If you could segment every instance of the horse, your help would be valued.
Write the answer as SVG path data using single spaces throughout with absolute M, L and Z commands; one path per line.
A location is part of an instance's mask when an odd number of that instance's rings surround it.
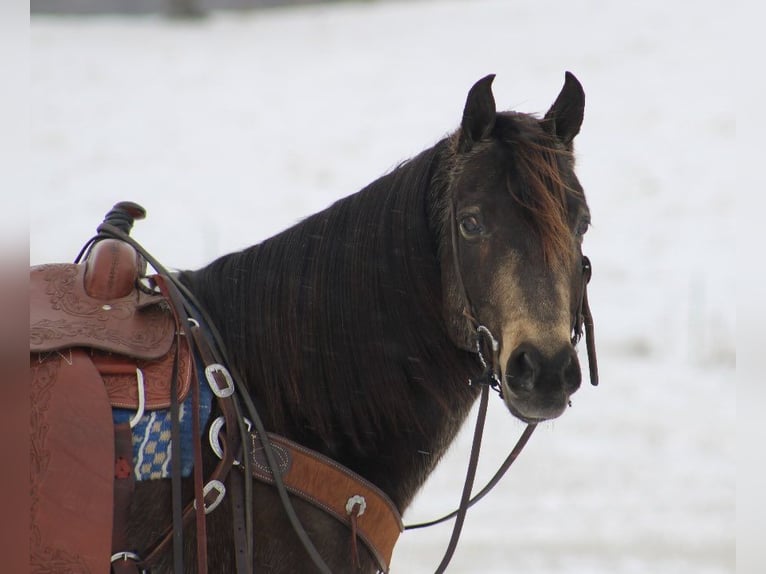
M 489 357 L 496 388 L 511 415 L 533 425 L 562 415 L 583 377 L 575 345 L 582 321 L 584 288 L 582 242 L 590 223 L 589 207 L 575 172 L 573 141 L 580 130 L 584 111 L 584 92 L 578 80 L 567 71 L 563 88 L 543 118 L 515 111 L 497 111 L 491 86 L 495 75 L 484 76 L 469 90 L 459 129 L 362 189 L 255 246 L 220 257 L 201 269 L 176 272 L 176 280 L 190 293 L 218 330 L 229 359 L 260 414 L 264 428 L 345 467 L 381 491 L 400 514 L 406 510 L 455 437 L 480 393 L 480 384 L 471 384 Z M 247 571 L 280 573 L 312 571 L 311 560 L 271 484 L 252 482 L 252 561 Z M 363 545 L 350 559 L 349 526 L 297 496 L 292 502 L 296 516 L 331 572 L 378 572 L 386 567 Z M 172 520 L 170 479 L 136 482 L 127 520 L 128 547 L 143 550 L 163 535 L 163 530 Z M 235 504 L 228 495 L 206 518 L 207 562 L 216 573 L 236 571 L 232 518 Z M 186 527 L 182 554 L 188 571 L 196 572 L 194 523 Z M 152 572 L 173 572 L 173 556 L 168 549 L 152 563 Z M 201 459 L 206 473 L 216 464 L 214 449 L 206 445 Z M 194 498 L 192 478 L 183 478 L 183 500 Z M 225 481 L 227 492 L 235 489 L 232 474 Z

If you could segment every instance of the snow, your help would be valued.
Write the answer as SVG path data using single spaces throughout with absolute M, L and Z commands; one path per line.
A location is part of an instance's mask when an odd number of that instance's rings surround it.
M 32 18 L 30 51 L 32 194 L 30 205 L 30 262 L 70 261 L 110 207 L 119 200 L 137 200 L 150 214 L 132 233 L 164 263 L 180 268 L 200 266 L 218 255 L 256 243 L 359 188 L 457 127 L 467 91 L 479 77 L 496 72 L 494 90 L 499 107 L 543 114 L 560 90 L 565 69 L 574 72 L 586 88 L 586 119 L 577 141 L 578 173 L 588 195 L 594 222 L 585 246 L 595 268 L 590 294 L 596 325 L 602 385 L 585 386 L 574 396 L 574 407 L 559 420 L 541 426 L 500 486 L 470 513 L 450 572 L 715 574 L 735 571 L 735 352 L 733 146 L 737 129 L 729 89 L 734 73 L 731 65 L 732 9 L 721 1 L 694 2 L 586 0 L 579 2 L 481 0 L 472 2 L 368 2 L 214 15 L 199 22 L 174 22 L 158 17 Z M 473 420 L 468 425 L 404 518 L 412 523 L 453 509 L 460 495 Z M 432 572 L 447 544 L 450 526 L 403 534 L 394 554 L 393 572 Z M 477 484 L 487 480 L 509 451 L 524 427 L 493 401 Z

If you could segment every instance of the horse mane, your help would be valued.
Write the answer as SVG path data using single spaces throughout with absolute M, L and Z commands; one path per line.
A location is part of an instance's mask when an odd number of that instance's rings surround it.
M 267 427 L 338 458 L 370 452 L 383 432 L 424 432 L 424 413 L 417 410 L 418 397 L 428 396 L 428 403 L 443 413 L 456 409 L 459 399 L 470 405 L 475 392 L 465 384 L 476 359 L 451 345 L 443 323 L 440 269 L 436 258 L 440 224 L 435 203 L 439 201 L 449 147 L 445 139 L 361 190 L 262 243 L 234 254 L 223 256 L 205 268 L 180 275 L 218 322 L 233 362 L 241 369 L 254 397 L 265 406 Z M 434 377 L 425 365 L 438 365 L 443 376 Z
M 450 339 L 445 318 L 440 262 L 440 250 L 450 242 L 448 187 L 459 170 L 472 168 L 471 157 L 489 146 L 497 146 L 508 169 L 508 188 L 535 232 L 540 236 L 546 256 L 554 260 L 571 250 L 571 234 L 566 219 L 566 204 L 577 184 L 571 169 L 571 154 L 543 131 L 537 119 L 521 114 L 499 113 L 493 137 L 465 155 L 455 152 L 458 133 L 444 139 L 359 191 L 258 245 L 222 257 L 201 269 L 180 275 L 216 321 L 232 360 L 244 377 L 268 428 L 321 452 L 365 475 L 364 464 L 391 465 L 398 449 L 416 452 L 422 438 L 436 436 L 432 461 L 423 463 L 422 482 L 459 428 L 479 391 L 466 382 L 480 370 L 475 355 L 459 349 Z M 396 500 L 402 509 L 409 501 Z

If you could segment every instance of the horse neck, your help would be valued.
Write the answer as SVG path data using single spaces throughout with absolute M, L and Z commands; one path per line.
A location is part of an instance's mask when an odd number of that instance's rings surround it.
M 442 317 L 441 282 L 432 212 L 434 207 L 429 175 L 395 172 L 257 247 L 224 257 L 186 278 L 221 327 L 231 355 L 259 403 L 268 428 L 331 457 L 380 486 L 403 511 L 453 439 L 476 396 L 465 382 L 476 369 L 475 359 L 450 343 Z

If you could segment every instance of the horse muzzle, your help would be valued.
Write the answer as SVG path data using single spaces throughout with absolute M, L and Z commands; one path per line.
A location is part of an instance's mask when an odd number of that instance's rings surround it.
M 569 404 L 570 397 L 580 386 L 582 377 L 579 361 L 573 347 L 568 345 L 552 355 L 546 356 L 534 345 L 522 342 L 511 354 L 505 366 L 502 379 L 503 394 L 506 404 L 513 415 L 527 423 L 535 423 L 555 418 L 561 415 Z

